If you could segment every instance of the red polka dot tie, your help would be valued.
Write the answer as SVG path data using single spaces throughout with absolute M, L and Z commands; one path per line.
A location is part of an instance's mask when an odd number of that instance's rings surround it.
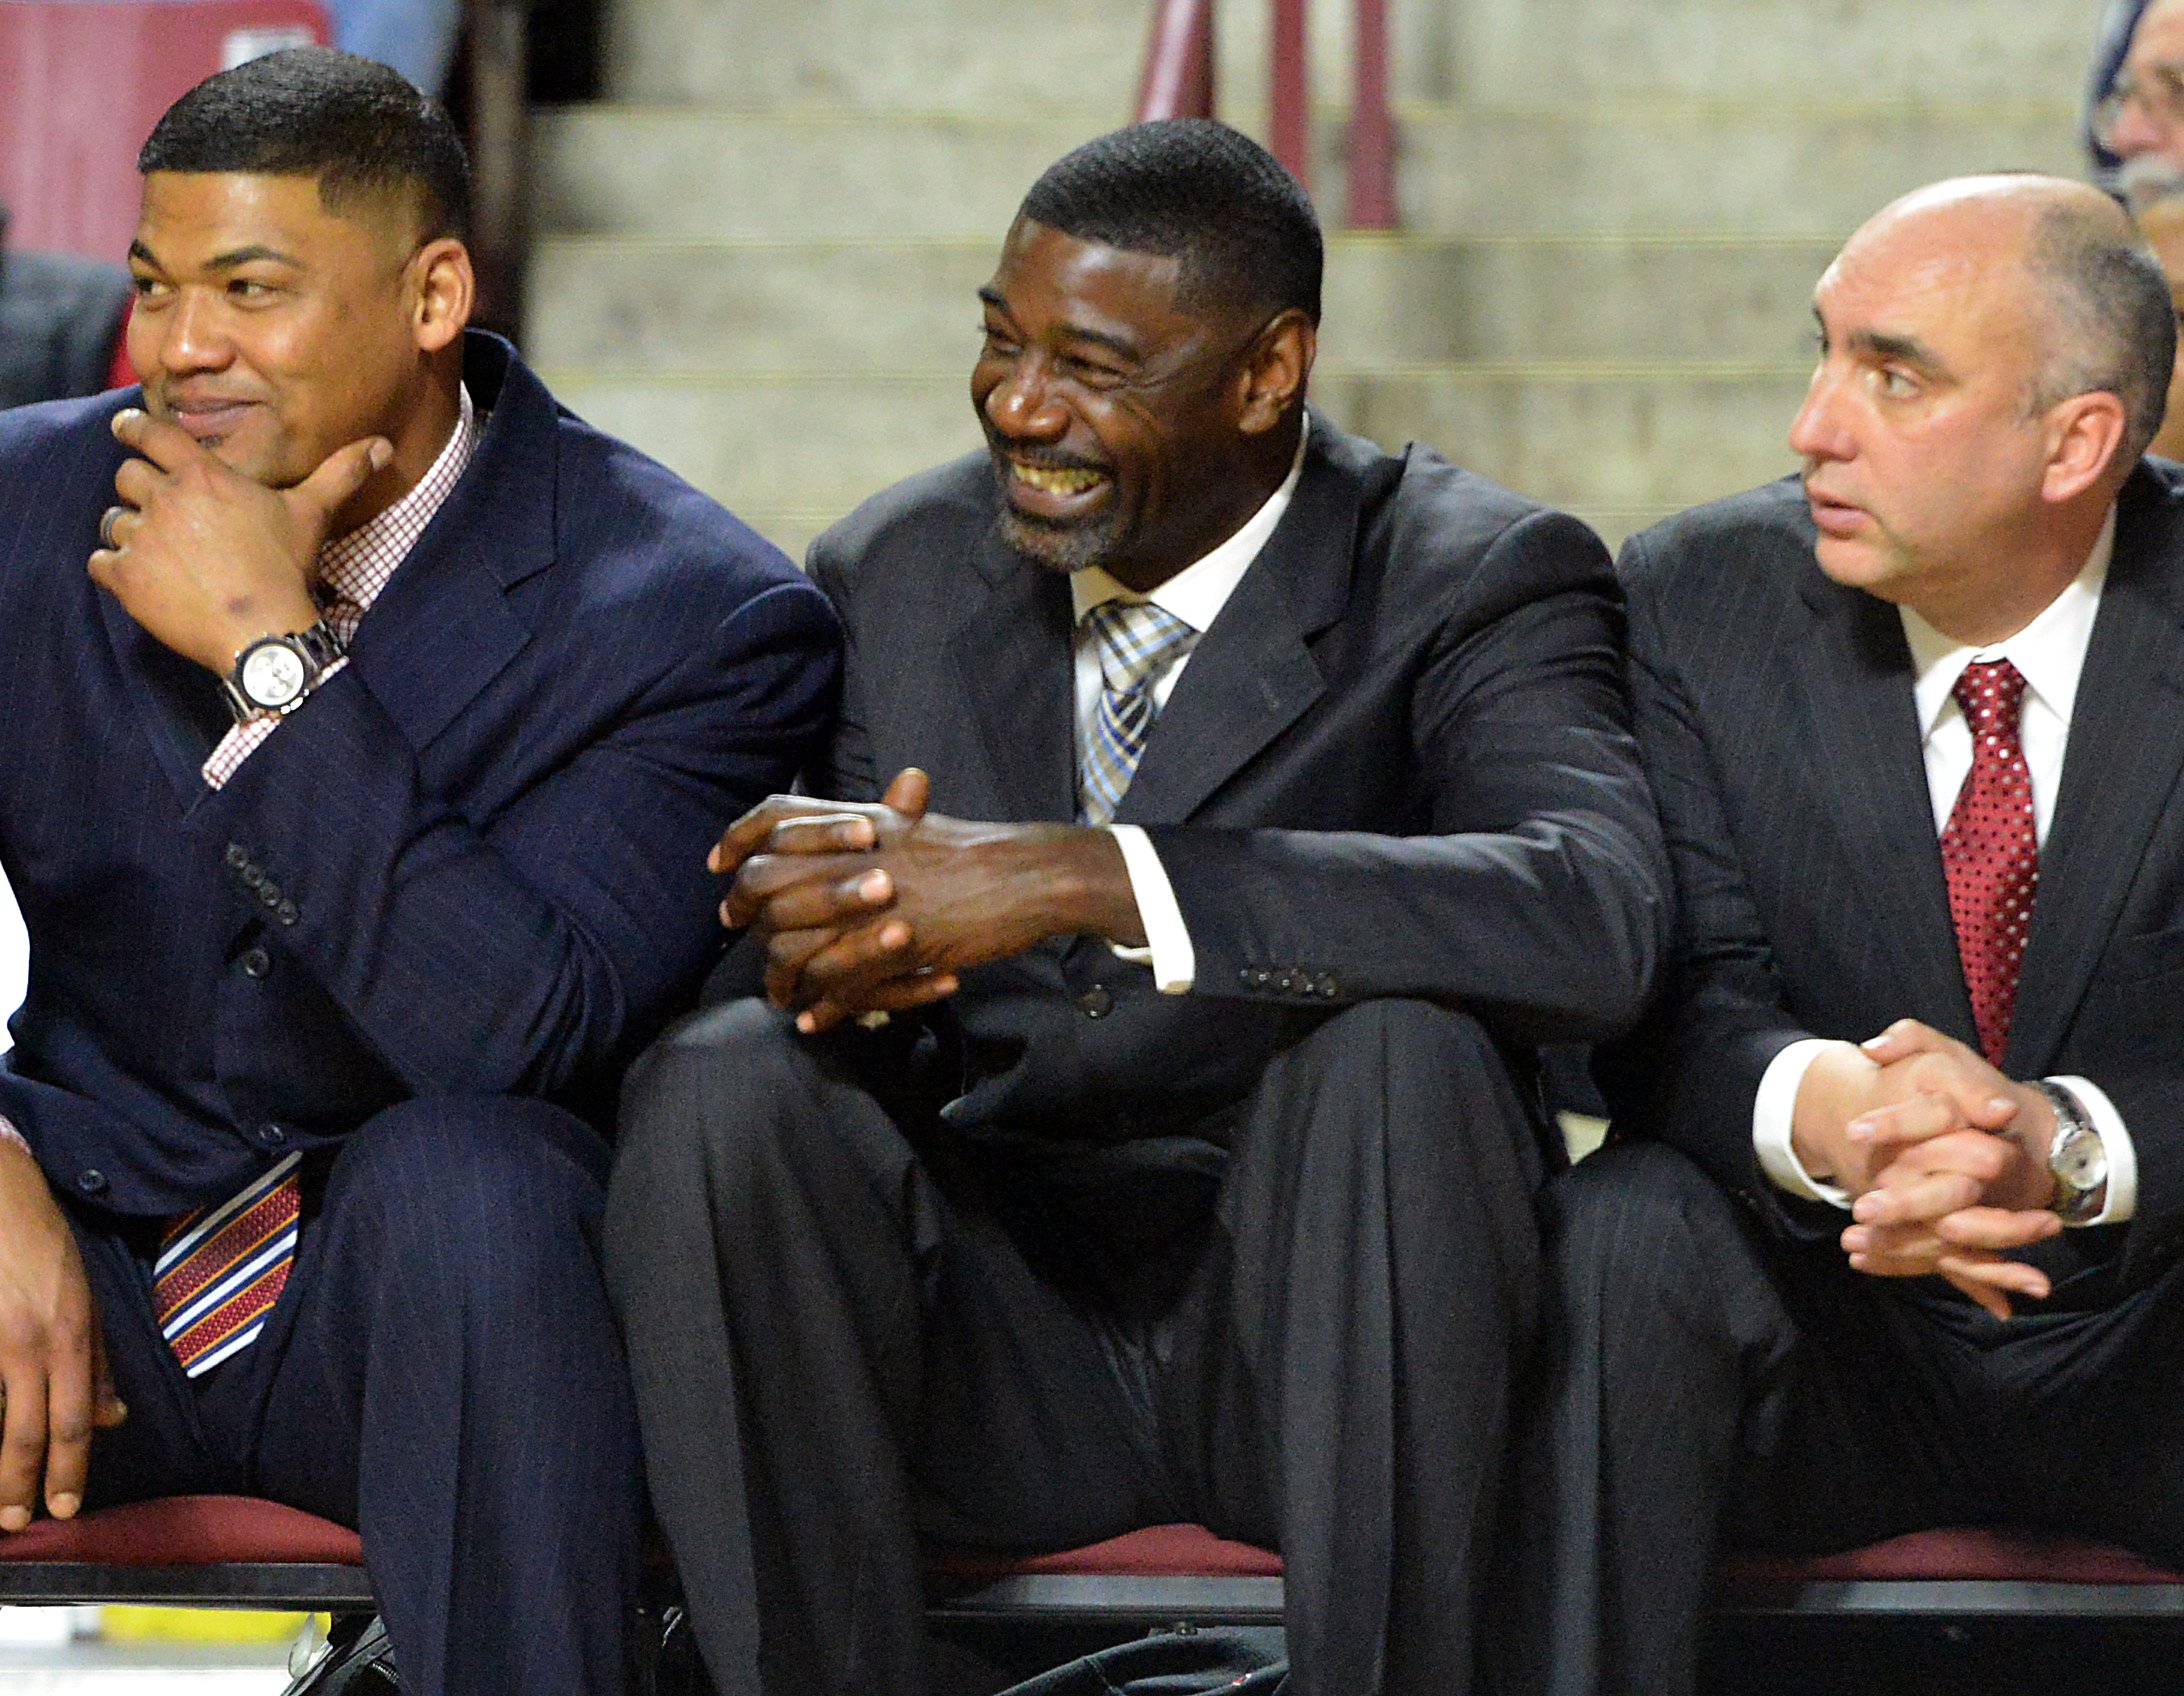
M 1972 731 L 1973 761 L 1940 840 L 1954 927 L 1981 1048 L 1989 1061 L 1999 1066 L 2005 1051 L 2039 875 L 2032 788 L 2019 737 L 2019 715 L 2027 681 L 2007 660 L 1969 664 L 1952 691 Z

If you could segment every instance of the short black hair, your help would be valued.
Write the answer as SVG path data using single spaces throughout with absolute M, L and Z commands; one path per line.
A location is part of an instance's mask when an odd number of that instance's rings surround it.
M 2174 362 L 2179 321 L 2169 283 L 2153 253 L 2112 202 L 2073 202 L 2045 209 L 2034 224 L 2027 250 L 2028 272 L 2045 294 L 2057 334 L 2034 387 L 2033 410 L 2040 411 L 2081 393 L 2115 393 L 2127 414 L 2120 459 L 2133 463 L 2161 429 Z
M 1182 299 L 1187 305 L 1215 304 L 1271 314 L 1294 307 L 1319 323 L 1325 247 L 1316 214 L 1302 186 L 1265 148 L 1223 123 L 1196 118 L 1146 121 L 1101 135 L 1058 160 L 1033 185 L 1022 205 L 1021 216 L 1082 240 L 1180 260 Z
M 459 135 L 443 108 L 388 66 L 332 48 L 304 47 L 263 56 L 208 78 L 183 95 L 161 117 L 137 156 L 139 172 L 232 173 L 312 177 L 328 211 L 340 211 L 360 199 L 407 188 L 415 194 L 426 239 L 467 236 L 471 209 L 470 166 Z

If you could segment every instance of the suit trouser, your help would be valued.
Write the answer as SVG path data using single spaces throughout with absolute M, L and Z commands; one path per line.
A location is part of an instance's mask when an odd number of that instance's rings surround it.
M 1833 1238 L 1774 1240 L 1686 1158 L 1658 1144 L 1613 1145 L 1548 1188 L 1542 1398 L 1527 1432 L 1516 1495 L 1526 1509 L 1512 1540 L 1519 1554 L 1508 1688 L 1567 1696 L 1674 1696 L 1692 1690 L 1712 1567 L 1723 1547 L 1785 1555 L 1823 1553 L 1941 1524 L 2002 1523 L 2099 1537 L 2170 1564 L 2184 1556 L 2184 1399 L 2175 1392 L 2184 1334 L 2184 1269 L 2102 1305 L 2071 1305 L 2099 1293 L 2103 1272 L 2062 1288 L 2046 1308 L 1998 1322 L 1936 1280 L 1885 1280 L 1852 1271 Z
M 633 1407 L 595 1256 L 606 1153 L 595 1132 L 545 1104 L 487 1097 L 416 1100 L 377 1115 L 346 1138 L 305 1218 L 292 1274 L 258 1341 L 199 1380 L 187 1379 L 155 1327 L 144 1248 L 95 1213 L 70 1208 L 128 1422 L 96 1438 L 87 1500 L 91 1507 L 179 1493 L 252 1493 L 359 1528 L 405 1690 L 429 1696 L 610 1695 L 626 1689 L 628 1640 L 636 1596 L 639 1473 Z
M 808 1043 L 759 1002 L 713 1008 L 669 1035 L 632 1074 L 607 1227 L 608 1277 L 629 1341 L 654 1503 L 678 1559 L 703 1652 L 722 1696 L 925 1690 L 920 1542 L 1026 1552 L 1083 1544 L 1147 1524 L 1192 1520 L 1284 1551 L 1295 1689 L 1303 1696 L 1446 1696 L 1470 1688 L 1474 1589 L 1501 1470 L 1513 1357 L 1529 1336 L 1536 1299 L 1535 1132 L 1493 1044 L 1469 1018 L 1413 1002 L 1369 1003 L 1330 1017 L 1275 1059 L 1194 1176 L 1176 1138 L 1163 1167 L 1113 1195 L 1113 1220 L 1074 1204 L 1060 1169 L 1021 1164 L 927 1116 L 892 1117 L 842 1061 L 849 1043 Z

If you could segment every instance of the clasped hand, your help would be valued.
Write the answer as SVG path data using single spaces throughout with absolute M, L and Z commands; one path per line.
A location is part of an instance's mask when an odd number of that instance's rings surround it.
M 1840 1239 L 1854 1269 L 1880 1276 L 1939 1275 L 2001 1319 L 2010 1316 L 2012 1295 L 2038 1301 L 2051 1293 L 2047 1276 L 2009 1254 L 2058 1233 L 2062 1223 L 2048 1208 L 2054 1185 L 2045 1157 L 2055 1129 L 2052 1107 L 2036 1089 L 2012 1081 L 1968 1047 L 1914 1020 L 1902 1020 L 1860 1047 L 1879 1071 L 1873 1083 L 1882 1102 L 1851 1118 L 1844 1131 L 1856 1156 L 1844 1176 L 1854 1192 L 1853 1222 Z
M 330 455 L 305 481 L 288 489 L 269 489 L 226 465 L 185 430 L 139 410 L 126 408 L 113 418 L 113 434 L 139 455 L 124 462 L 114 479 L 118 502 L 101 519 L 101 546 L 88 557 L 89 575 L 114 595 L 137 623 L 162 644 L 222 676 L 230 670 L 240 649 L 261 636 L 304 630 L 320 616 L 310 590 L 318 551 L 336 514 L 393 455 L 392 445 L 378 436 L 351 444 Z
M 964 969 L 1019 953 L 1048 936 L 1093 931 L 1124 941 L 1142 941 L 1119 850 L 1107 833 L 1054 824 L 988 824 L 928 812 L 930 784 L 922 770 L 899 773 L 878 803 L 842 803 L 795 796 L 773 796 L 732 824 L 708 857 L 711 870 L 734 878 L 720 914 L 729 928 L 749 927 L 766 952 L 765 993 L 778 1005 L 797 1011 L 799 1028 L 814 1034 L 849 1016 L 908 1010 L 954 994 Z

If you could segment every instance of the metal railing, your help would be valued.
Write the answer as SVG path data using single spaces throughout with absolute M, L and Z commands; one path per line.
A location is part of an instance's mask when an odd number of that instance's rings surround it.
M 1395 165 L 1396 140 L 1389 101 L 1389 44 L 1386 0 L 1355 0 L 1355 27 L 1345 213 L 1347 228 L 1386 231 L 1398 225 Z M 1156 0 L 1136 110 L 1136 119 L 1217 115 L 1214 0 Z M 1306 187 L 1310 187 L 1309 0 L 1270 0 L 1268 143 L 1271 151 Z

